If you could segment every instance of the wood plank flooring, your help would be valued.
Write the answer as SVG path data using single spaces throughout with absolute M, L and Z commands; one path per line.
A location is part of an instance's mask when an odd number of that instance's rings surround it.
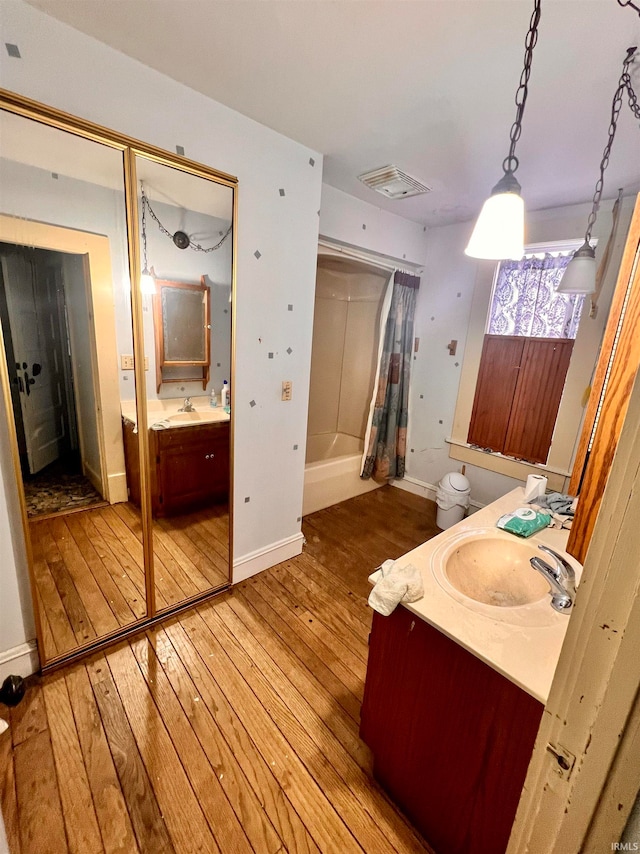
M 30 522 L 37 594 L 41 605 L 45 650 L 48 659 L 67 652 L 128 625 L 146 614 L 146 607 L 141 525 L 139 512 L 133 504 L 124 503 L 68 514 L 60 514 Z M 153 521 L 153 536 L 157 605 L 160 610 L 174 605 L 187 598 L 224 585 L 228 580 L 228 512 L 225 505 L 174 518 Z
M 11 854 L 146 854 L 207 852 L 226 854 L 351 854 L 418 854 L 431 851 L 371 778 L 371 756 L 358 733 L 370 624 L 367 576 L 382 559 L 397 557 L 436 533 L 434 504 L 392 487 L 385 487 L 305 518 L 303 528 L 307 541 L 303 554 L 249 579 L 205 604 L 87 660 L 32 682 L 22 703 L 11 711 L 0 705 L 0 714 L 11 722 L 9 731 L 0 737 L 0 797 Z M 57 528 L 49 526 L 39 541 L 41 554 L 48 554 L 49 585 L 55 584 L 56 563 L 73 544 L 60 544 Z M 77 601 L 68 633 L 84 632 L 83 611 Z M 175 549 L 179 537 L 168 536 L 162 544 L 187 576 Z M 96 528 L 104 536 L 113 519 L 105 514 Z M 119 608 L 136 604 L 122 591 Z M 101 620 L 117 619 L 115 612 L 103 611 Z M 77 546 L 86 559 L 85 543 Z

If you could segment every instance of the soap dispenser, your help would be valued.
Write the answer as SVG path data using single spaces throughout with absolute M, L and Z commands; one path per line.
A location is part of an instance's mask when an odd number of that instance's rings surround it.
M 215 409 L 218 405 L 218 400 L 217 395 L 214 388 L 212 388 L 210 394 L 210 407 Z

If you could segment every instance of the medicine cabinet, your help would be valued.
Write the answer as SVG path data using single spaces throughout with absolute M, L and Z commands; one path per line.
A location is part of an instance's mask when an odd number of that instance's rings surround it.
M 209 382 L 210 370 L 209 290 L 203 276 L 199 284 L 168 281 L 157 281 L 153 301 L 156 350 L 156 380 L 158 393 L 163 383 L 183 383 L 194 378 L 181 369 L 198 368 L 202 371 L 202 387 L 205 391 Z M 174 376 L 171 369 L 177 369 Z

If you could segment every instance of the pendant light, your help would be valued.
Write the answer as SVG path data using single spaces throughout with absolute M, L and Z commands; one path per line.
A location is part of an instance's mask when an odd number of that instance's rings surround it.
M 140 290 L 143 295 L 152 295 L 156 293 L 156 284 L 155 277 L 148 267 L 147 252 L 146 215 L 146 195 L 141 181 L 141 195 L 142 203 L 141 230 L 143 246 L 143 268 L 140 279 Z
M 608 137 L 600 164 L 600 171 L 593 198 L 591 211 L 589 216 L 583 245 L 575 252 L 558 285 L 555 292 L 569 294 L 591 294 L 596 292 L 596 271 L 595 250 L 590 244 L 593 227 L 596 221 L 604 185 L 604 173 L 608 165 L 624 94 L 627 92 L 630 106 L 636 117 L 640 119 L 640 107 L 631 83 L 629 68 L 635 57 L 637 47 L 629 47 L 623 63 L 622 72 L 612 102 Z
M 524 251 L 524 204 L 520 193 L 522 188 L 514 175 L 520 163 L 515 155 L 515 148 L 521 134 L 522 120 L 526 103 L 533 53 L 537 40 L 541 9 L 541 0 L 535 0 L 525 43 L 524 65 L 515 99 L 517 107 L 516 118 L 509 133 L 511 142 L 509 152 L 502 165 L 504 174 L 492 190 L 490 196 L 485 202 L 465 251 L 466 255 L 476 258 L 497 260 L 522 258 Z

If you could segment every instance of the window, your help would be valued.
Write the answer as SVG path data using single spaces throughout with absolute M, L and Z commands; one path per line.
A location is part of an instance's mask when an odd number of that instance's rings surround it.
M 533 463 L 546 463 L 568 368 L 584 302 L 584 296 L 558 294 L 555 289 L 572 255 L 565 252 L 527 254 L 522 261 L 505 261 L 500 263 L 495 279 L 467 440 L 470 445 Z

